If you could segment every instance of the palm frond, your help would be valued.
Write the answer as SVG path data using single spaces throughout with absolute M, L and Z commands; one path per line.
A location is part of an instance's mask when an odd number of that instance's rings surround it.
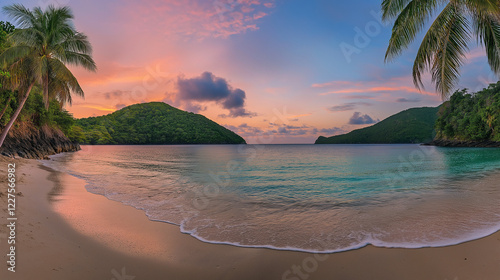
M 500 76 L 500 21 L 492 14 L 488 12 L 484 12 L 476 11 L 472 16 L 474 29 L 477 39 L 479 43 L 484 45 L 488 59 L 489 64 L 493 72 Z
M 66 104 L 72 105 L 72 98 L 71 91 L 67 83 L 57 79 L 51 79 L 50 83 L 49 84 L 50 99 L 54 99 L 58 100 L 62 107 Z
M 32 52 L 32 48 L 28 46 L 23 45 L 19 45 L 17 46 L 13 46 L 5 50 L 1 53 L 0 54 L 0 67 L 2 68 L 6 68 L 14 63 L 27 56 Z
M 418 89 L 424 88 L 422 80 L 422 74 L 428 70 L 433 73 L 433 79 L 436 83 L 436 87 L 443 98 L 447 95 L 458 78 L 458 71 L 465 57 L 465 53 L 467 50 L 466 40 L 470 37 L 467 27 L 467 23 L 465 18 L 457 14 L 456 6 L 450 2 L 437 17 L 425 35 L 417 52 L 413 67 L 413 82 Z M 444 69 L 437 69 L 438 66 L 447 67 Z M 455 40 L 450 43 L 447 40 Z
M 69 64 L 77 66 L 80 66 L 88 70 L 93 72 L 97 71 L 97 67 L 95 62 L 90 55 L 79 53 L 78 52 L 66 51 L 65 53 L 65 57 L 60 60 L 62 61 Z
M 79 85 L 78 81 L 67 67 L 59 60 L 55 59 L 51 59 L 50 62 L 50 67 L 52 70 L 52 74 L 51 78 L 56 79 L 62 82 L 65 82 L 72 92 L 79 96 L 83 97 L 84 96 L 84 92 L 80 85 Z
M 460 68 L 463 64 L 466 58 L 466 54 L 468 51 L 468 43 L 471 38 L 469 27 L 470 23 L 464 15 L 462 10 L 451 2 L 442 12 L 443 18 L 439 21 L 443 21 L 439 32 L 441 36 L 437 42 L 437 48 L 434 57 L 434 61 L 432 67 L 432 81 L 436 84 L 436 89 L 440 94 L 444 100 L 452 91 L 456 85 L 460 76 Z
M 44 10 L 38 7 L 30 10 L 18 4 L 5 7 L 4 11 L 18 23 L 22 28 L 9 37 L 13 46 L 0 55 L 0 64 L 9 65 L 16 81 L 24 81 L 18 83 L 19 87 L 36 82 L 43 93 L 45 102 L 47 106 L 49 99 L 56 99 L 63 103 L 72 103 L 72 93 L 83 97 L 84 93 L 77 80 L 65 64 L 80 66 L 91 71 L 96 71 L 96 64 L 92 57 L 92 47 L 85 34 L 76 31 L 72 21 L 74 17 L 69 7 L 58 7 L 50 6 Z
M 36 19 L 33 13 L 27 8 L 20 4 L 15 4 L 3 7 L 3 9 L 4 13 L 5 13 L 12 18 L 14 23 L 20 28 L 26 28 L 33 27 L 35 22 L 36 22 Z
M 405 7 L 400 11 L 399 15 L 395 21 L 388 47 L 385 56 L 385 62 L 390 61 L 401 54 L 414 40 L 417 34 L 421 31 L 425 24 L 432 16 L 433 11 L 438 7 L 441 1 L 437 0 L 413 0 Z
M 382 20 L 387 21 L 391 20 L 398 16 L 401 12 L 408 4 L 412 0 L 383 0 L 381 5 L 382 11 Z
M 33 28 L 28 28 L 30 29 L 19 29 L 15 30 L 11 35 L 10 33 L 9 39 L 10 41 L 15 42 L 16 45 L 22 45 L 39 48 L 43 43 L 45 40 L 45 34 L 42 32 L 38 30 Z
M 92 54 L 92 47 L 86 35 L 82 33 L 75 33 L 75 34 L 67 38 L 62 42 L 61 41 L 61 46 L 66 50 L 77 52 L 85 54 Z
M 473 16 L 478 13 L 487 13 L 499 15 L 500 13 L 500 4 L 498 0 L 462 0 L 464 3 L 465 7 L 471 12 Z

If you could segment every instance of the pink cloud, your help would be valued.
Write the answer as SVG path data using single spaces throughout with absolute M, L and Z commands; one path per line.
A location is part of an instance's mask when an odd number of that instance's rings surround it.
M 260 12 L 254 15 L 253 16 L 253 20 L 257 20 L 266 16 L 267 16 L 267 13 L 263 12 Z
M 474 60 L 478 58 L 486 57 L 486 53 L 484 48 L 482 47 L 476 47 L 466 54 L 466 57 L 468 61 Z
M 348 99 L 374 99 L 378 96 L 371 95 L 373 96 L 367 95 L 346 95 L 348 96 L 344 96 L 343 98 Z
M 140 4 L 134 1 L 126 0 L 123 10 L 128 17 L 132 17 L 133 21 L 141 21 L 151 26 L 161 26 L 165 35 L 195 36 L 198 39 L 213 37 L 220 37 L 225 38 L 234 34 L 244 33 L 249 30 L 254 30 L 259 29 L 256 21 L 268 15 L 265 11 L 274 6 L 268 2 L 264 3 L 260 0 L 217 0 L 213 1 L 195 0 L 153 0 L 140 2 Z
M 361 85 L 364 83 L 360 82 L 342 81 L 332 81 L 330 82 L 314 84 L 311 86 L 314 88 L 320 88 L 333 87 L 350 86 L 357 85 Z
M 343 94 L 364 93 L 372 93 L 391 92 L 400 91 L 398 92 L 416 93 L 425 95 L 436 96 L 436 92 L 430 92 L 422 89 L 422 90 L 417 89 L 411 84 L 412 79 L 409 77 L 399 78 L 393 78 L 387 81 L 374 81 L 362 82 L 340 81 L 334 81 L 326 83 L 312 85 L 313 88 L 333 88 L 330 91 L 321 93 L 319 95 Z

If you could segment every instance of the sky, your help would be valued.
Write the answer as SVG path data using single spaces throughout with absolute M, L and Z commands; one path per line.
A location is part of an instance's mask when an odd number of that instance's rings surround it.
M 311 0 L 85 0 L 1 0 L 2 5 L 21 3 L 27 7 L 70 6 L 74 12 L 76 29 L 88 35 L 93 47 L 93 55 L 99 70 L 93 74 L 77 68 L 72 68 L 85 93 L 85 99 L 74 98 L 73 104 L 65 108 L 77 118 L 105 115 L 132 104 L 156 101 L 164 102 L 181 109 L 201 114 L 241 135 L 250 143 L 313 143 L 318 136 L 329 136 L 341 134 L 371 125 L 405 109 L 416 107 L 437 106 L 442 103 L 427 74 L 423 91 L 415 89 L 410 75 L 420 36 L 401 57 L 390 63 L 385 63 L 384 58 L 392 25 L 380 20 L 380 0 L 353 0 L 349 1 Z M 468 62 L 462 69 L 462 75 L 458 88 L 467 88 L 473 91 L 480 90 L 497 79 L 488 66 L 483 49 L 471 44 Z M 10 20 L 2 13 L 0 20 Z

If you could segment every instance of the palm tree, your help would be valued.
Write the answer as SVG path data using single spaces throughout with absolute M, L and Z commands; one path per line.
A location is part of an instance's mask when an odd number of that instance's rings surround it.
M 65 65 L 69 64 L 79 66 L 91 71 L 96 71 L 96 65 L 91 55 L 92 48 L 85 34 L 76 31 L 73 25 L 73 15 L 69 7 L 56 8 L 50 5 L 45 11 L 38 7 L 30 10 L 19 4 L 3 7 L 4 12 L 11 17 L 20 29 L 16 29 L 9 37 L 13 44 L 0 55 L 0 63 L 7 66 L 12 76 L 16 75 L 17 89 L 23 94 L 19 100 L 19 105 L 8 123 L 0 135 L 0 148 L 2 145 L 8 132 L 19 115 L 29 95 L 35 84 L 39 84 L 42 88 L 45 105 L 48 108 L 50 98 L 58 97 L 66 101 L 71 101 L 70 92 L 83 97 L 84 93 L 75 77 Z M 55 88 L 58 92 L 49 92 Z
M 429 71 L 432 75 L 432 82 L 435 83 L 436 89 L 443 99 L 447 98 L 454 89 L 459 79 L 460 73 L 460 68 L 464 63 L 471 39 L 476 39 L 479 44 L 484 46 L 490 67 L 495 74 L 500 75 L 500 0 L 495 0 L 383 0 L 382 4 L 383 20 L 388 21 L 395 20 L 388 48 L 385 57 L 386 62 L 391 61 L 412 43 L 417 35 L 424 27 L 428 21 L 436 17 L 425 35 L 417 53 L 413 68 L 413 82 L 418 89 L 423 88 L 422 77 L 423 72 Z
M 7 40 L 8 34 L 12 33 L 15 29 L 15 28 L 12 24 L 8 22 L 0 21 L 0 53 L 4 51 L 9 45 Z M 10 78 L 10 73 L 6 71 L 4 71 L 0 69 L 0 90 L 5 86 L 1 83 L 5 84 L 6 80 Z M 7 109 L 10 105 L 10 101 L 11 101 L 13 97 L 12 94 L 9 94 L 9 98 L 5 104 L 4 108 L 0 114 L 0 119 L 2 118 Z

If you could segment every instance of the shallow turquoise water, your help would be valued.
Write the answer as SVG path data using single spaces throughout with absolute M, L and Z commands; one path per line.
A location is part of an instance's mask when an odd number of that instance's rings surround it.
M 84 146 L 82 151 L 55 156 L 43 164 L 85 179 L 87 190 L 144 210 L 150 219 L 177 224 L 182 231 L 207 242 L 308 251 L 332 252 L 353 249 L 369 244 L 380 246 L 409 248 L 450 245 L 484 236 L 500 229 L 500 185 L 496 180 L 500 162 L 500 149 L 465 149 L 425 147 L 416 145 L 223 145 L 217 146 Z

